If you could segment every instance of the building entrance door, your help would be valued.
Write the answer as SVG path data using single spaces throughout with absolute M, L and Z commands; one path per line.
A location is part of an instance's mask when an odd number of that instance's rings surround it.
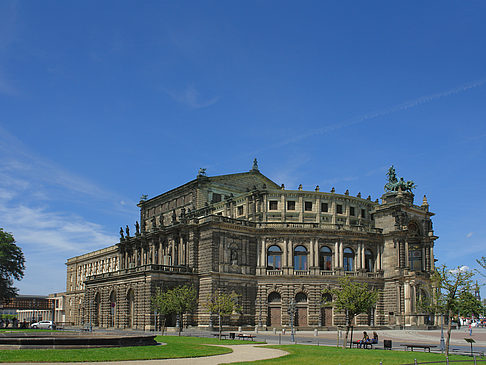
M 328 326 L 332 326 L 332 308 L 330 307 L 323 307 L 325 308 L 321 308 L 321 314 L 322 322 L 322 326 L 326 327 Z
M 297 311 L 296 326 L 303 327 L 307 326 L 307 309 L 306 307 L 304 308 L 297 308 Z
M 271 307 L 269 308 L 269 312 L 270 326 L 273 327 L 280 327 L 281 325 L 281 308 L 279 307 Z

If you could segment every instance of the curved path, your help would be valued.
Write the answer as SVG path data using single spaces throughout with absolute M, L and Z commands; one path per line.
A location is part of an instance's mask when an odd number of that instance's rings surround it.
M 58 363 L 38 363 L 45 365 L 112 365 L 116 364 L 129 365 L 163 365 L 167 364 L 190 365 L 212 365 L 230 363 L 235 362 L 252 361 L 270 359 L 280 357 L 288 354 L 286 351 L 262 347 L 263 345 L 225 345 L 220 347 L 226 347 L 232 349 L 233 353 L 212 356 L 189 358 L 168 359 L 156 360 L 143 360 L 108 362 L 94 362 Z M 31 365 L 36 363 L 9 363 L 12 364 L 22 364 Z

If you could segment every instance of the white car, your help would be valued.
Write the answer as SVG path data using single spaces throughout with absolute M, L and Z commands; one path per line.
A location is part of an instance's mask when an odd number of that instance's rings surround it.
M 48 320 L 45 320 L 31 324 L 31 326 L 30 327 L 34 329 L 55 329 L 56 327 L 54 323 L 52 321 Z

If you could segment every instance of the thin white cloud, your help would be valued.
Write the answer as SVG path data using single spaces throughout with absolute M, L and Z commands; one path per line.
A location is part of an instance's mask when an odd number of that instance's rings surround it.
M 196 109 L 208 107 L 218 102 L 220 97 L 215 97 L 208 99 L 202 97 L 197 89 L 192 85 L 187 87 L 182 91 L 176 91 L 166 90 L 166 93 L 174 100 L 193 109 Z
M 127 208 L 118 203 L 122 200 L 132 207 L 137 203 L 128 199 L 122 199 L 113 192 L 105 190 L 94 183 L 59 166 L 53 162 L 35 155 L 16 137 L 0 126 L 0 178 L 4 187 L 15 187 L 15 190 L 29 190 L 29 193 L 33 193 L 37 189 L 38 198 L 46 192 L 42 192 L 42 186 L 56 187 L 61 190 L 79 194 L 90 198 L 109 203 L 112 208 L 121 212 L 128 213 Z
M 465 266 L 462 266 L 456 269 L 450 270 L 451 273 L 455 274 L 461 272 L 465 272 L 470 271 L 470 268 L 469 267 L 464 265 Z
M 26 272 L 23 280 L 16 284 L 24 294 L 33 293 L 44 293 L 65 290 L 65 262 L 67 258 L 112 245 L 117 241 L 117 232 L 107 232 L 106 227 L 96 223 L 93 218 L 87 218 L 70 212 L 65 206 L 69 203 L 80 205 L 93 211 L 108 210 L 112 216 L 115 212 L 124 217 L 134 215 L 135 202 L 117 195 L 98 186 L 94 183 L 70 172 L 50 161 L 34 154 L 16 137 L 0 127 L 0 226 L 13 234 L 18 244 L 22 249 L 26 258 Z M 37 262 L 47 262 L 49 259 L 52 263 L 48 272 L 55 280 L 45 281 L 45 271 L 38 267 Z
M 337 130 L 355 125 L 384 116 L 401 111 L 405 111 L 427 103 L 441 99 L 445 97 L 452 96 L 466 91 L 475 88 L 482 86 L 486 83 L 486 79 L 481 79 L 441 92 L 420 97 L 385 109 L 346 120 L 319 128 L 310 130 L 304 133 L 271 145 L 256 152 L 254 154 L 265 150 L 277 148 L 290 144 L 299 142 L 307 138 L 332 132 Z

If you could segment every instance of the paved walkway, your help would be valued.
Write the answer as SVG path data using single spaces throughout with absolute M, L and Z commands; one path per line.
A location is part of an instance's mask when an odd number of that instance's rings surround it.
M 234 352 L 226 354 L 211 356 L 192 358 L 169 359 L 159 360 L 146 360 L 107 362 L 90 362 L 62 363 L 38 363 L 45 365 L 112 365 L 116 364 L 129 365 L 161 365 L 166 364 L 189 365 L 213 365 L 236 362 L 262 360 L 280 357 L 288 354 L 287 352 L 280 350 L 261 347 L 263 345 L 225 345 L 221 347 L 231 348 Z M 18 365 L 22 364 L 29 365 L 37 363 L 9 363 Z

